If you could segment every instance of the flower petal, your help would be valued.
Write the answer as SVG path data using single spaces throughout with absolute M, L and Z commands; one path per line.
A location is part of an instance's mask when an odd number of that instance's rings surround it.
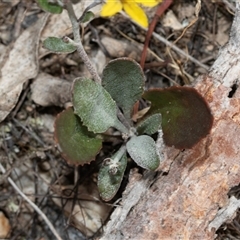
M 100 16 L 105 17 L 110 17 L 114 15 L 122 10 L 122 3 L 118 0 L 107 0 L 105 4 L 103 6 L 101 10 Z
M 135 0 L 136 3 L 139 3 L 143 5 L 144 6 L 149 7 L 153 7 L 157 5 L 159 3 L 163 1 L 161 0 Z
M 147 27 L 148 25 L 148 19 L 144 11 L 135 3 L 131 1 L 131 2 L 125 1 L 122 3 L 124 11 L 135 21 L 139 24 L 144 27 Z

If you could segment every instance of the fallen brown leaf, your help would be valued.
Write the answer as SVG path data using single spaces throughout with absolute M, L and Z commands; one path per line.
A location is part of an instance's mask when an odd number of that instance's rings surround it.
M 34 25 L 30 27 L 21 34 L 12 47 L 6 60 L 0 72 L 0 123 L 7 116 L 14 107 L 17 102 L 23 86 L 24 82 L 36 76 L 38 72 L 38 47 L 40 34 L 45 24 L 47 19 L 47 15 L 43 15 L 43 17 Z
M 37 77 L 33 84 L 31 85 L 32 95 L 32 100 L 36 103 L 42 106 L 58 106 L 63 107 L 67 103 L 71 101 L 71 83 L 63 79 L 56 77 L 54 77 L 48 74 L 44 73 L 40 73 Z
M 11 228 L 8 218 L 7 219 L 3 212 L 0 211 L 0 236 L 1 240 L 3 238 L 7 238 L 9 235 Z

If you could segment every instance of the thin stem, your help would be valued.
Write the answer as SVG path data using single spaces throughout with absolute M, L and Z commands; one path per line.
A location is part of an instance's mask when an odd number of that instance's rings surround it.
M 12 186 L 26 202 L 28 202 L 31 207 L 39 214 L 48 226 L 52 232 L 58 240 L 62 240 L 62 239 L 59 235 L 54 227 L 45 214 L 39 209 L 37 205 L 32 202 L 19 188 L 9 176 L 7 179 L 8 181 Z M 0 169 L 4 175 L 5 172 L 6 174 L 6 171 L 4 167 L 3 167 L 1 163 L 0 164 Z
M 94 66 L 88 56 L 82 44 L 80 36 L 80 30 L 78 20 L 75 14 L 72 4 L 69 0 L 65 0 L 65 4 L 67 12 L 68 12 L 69 18 L 71 22 L 73 31 L 74 39 L 75 42 L 77 47 L 77 51 L 86 66 L 88 70 L 91 74 L 95 82 L 101 84 L 101 79 L 97 72 L 96 68 Z
M 176 52 L 180 54 L 181 55 L 194 63 L 199 66 L 206 70 L 209 70 L 209 67 L 207 65 L 203 64 L 199 61 L 182 50 L 175 45 L 171 42 L 166 39 L 155 32 L 153 32 L 152 35 L 154 38 L 162 42 L 167 46 L 174 50 Z M 129 17 L 122 11 L 121 14 L 127 18 Z M 145 30 L 147 30 L 148 29 L 141 27 L 143 26 L 137 25 L 140 27 Z
M 112 127 L 114 127 L 121 132 L 121 133 L 126 134 L 128 135 L 130 128 L 128 129 L 122 122 L 117 119 L 115 122 L 115 125 Z
M 150 39 L 154 30 L 158 20 L 163 13 L 167 10 L 172 3 L 172 0 L 165 0 L 164 2 L 159 5 L 152 21 L 148 28 L 145 40 L 143 51 L 142 51 L 140 64 L 142 68 L 143 70 L 144 68 L 145 62 L 147 54 L 147 50 L 149 45 Z
M 85 14 L 92 8 L 93 8 L 98 5 L 103 3 L 102 0 L 96 0 L 87 7 L 86 8 L 82 14 L 82 15 L 78 20 L 78 22 L 81 22 L 84 17 Z
M 169 47 L 186 58 L 192 62 L 206 70 L 210 69 L 209 68 L 207 65 L 203 64 L 199 61 L 193 57 L 189 55 L 182 50 L 180 49 L 175 45 L 166 39 L 155 32 L 152 33 L 153 37 L 162 42 L 167 46 Z
M 117 152 L 115 158 L 114 156 L 113 162 L 115 163 L 119 162 L 124 154 L 125 154 L 126 150 L 126 144 L 123 144 Z
M 122 123 L 123 125 L 129 129 L 132 127 L 130 123 L 131 122 L 127 120 L 119 108 L 118 107 L 117 114 L 117 115 L 119 119 Z

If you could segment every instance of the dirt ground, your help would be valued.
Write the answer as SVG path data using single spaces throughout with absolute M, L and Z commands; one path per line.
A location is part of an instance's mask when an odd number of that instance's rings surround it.
M 53 137 L 54 129 L 54 122 L 56 115 L 66 108 L 71 105 L 71 85 L 74 79 L 80 76 L 91 77 L 89 73 L 76 52 L 69 54 L 58 54 L 52 53 L 42 48 L 42 41 L 49 36 L 62 37 L 66 35 L 72 37 L 71 28 L 66 12 L 59 15 L 49 15 L 42 11 L 33 0 L 23 1 L 18 0 L 10 1 L 1 0 L 0 5 L 0 105 L 0 162 L 6 171 L 0 170 L 0 238 L 19 239 L 54 239 L 53 235 L 40 215 L 20 196 L 9 182 L 9 176 L 26 196 L 38 206 L 54 226 L 56 230 L 63 239 L 86 239 L 94 237 L 101 233 L 102 226 L 114 207 L 118 203 L 127 181 L 130 168 L 136 168 L 135 164 L 130 164 L 126 172 L 122 186 L 117 195 L 111 202 L 105 203 L 99 197 L 96 184 L 97 174 L 101 161 L 111 153 L 116 145 L 114 140 L 106 143 L 94 162 L 86 166 L 74 167 L 67 164 L 61 156 Z M 156 87 L 164 87 L 176 85 L 190 85 L 197 76 L 206 73 L 216 59 L 219 49 L 227 43 L 230 29 L 234 14 L 234 4 L 229 1 L 222 0 L 216 1 L 202 0 L 199 16 L 195 15 L 197 1 L 184 0 L 186 1 L 175 1 L 159 19 L 151 38 L 144 70 L 146 81 L 146 89 Z M 84 47 L 100 74 L 109 60 L 119 57 L 130 57 L 140 62 L 146 31 L 134 23 L 124 15 L 119 14 L 107 19 L 100 18 L 96 11 L 96 18 L 83 28 L 81 33 Z M 226 223 L 217 231 L 218 239 L 240 239 L 240 212 L 231 223 Z M 157 8 L 145 9 L 151 22 Z M 84 4 L 80 2 L 76 6 L 76 14 L 80 14 Z M 229 194 L 239 197 L 239 187 L 235 187 Z M 169 47 L 166 43 L 172 43 L 174 47 Z

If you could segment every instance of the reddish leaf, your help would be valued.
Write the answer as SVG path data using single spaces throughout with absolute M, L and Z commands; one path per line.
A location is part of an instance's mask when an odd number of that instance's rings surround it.
M 190 148 L 192 147 L 209 133 L 211 129 L 213 121 L 213 117 L 207 103 L 203 97 L 193 88 L 186 87 L 171 87 L 163 89 L 153 89 L 148 91 L 144 93 L 143 98 L 151 102 L 151 107 L 147 115 L 151 115 L 157 113 L 162 113 L 162 120 L 163 138 L 166 145 L 170 146 L 174 146 L 179 149 Z
M 102 146 L 102 142 L 101 139 L 97 139 L 95 134 L 88 131 L 86 127 L 82 125 L 79 117 L 73 113 L 73 108 L 69 108 L 61 113 L 57 116 L 55 123 L 55 138 L 61 149 L 62 155 L 70 164 L 81 165 L 88 163 L 93 160 L 100 150 Z

